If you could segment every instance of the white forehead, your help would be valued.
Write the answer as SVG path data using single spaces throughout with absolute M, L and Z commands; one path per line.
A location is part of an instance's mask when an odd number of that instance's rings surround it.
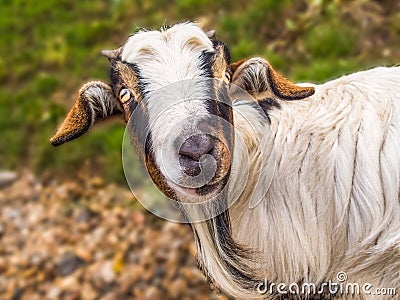
M 165 30 L 155 31 L 141 31 L 130 37 L 125 44 L 121 56 L 122 61 L 136 64 L 139 68 L 141 77 L 149 80 L 154 86 L 151 87 L 152 90 L 159 88 L 173 82 L 188 79 L 201 77 L 203 70 L 200 69 L 202 63 L 200 55 L 204 52 L 214 52 L 213 45 L 202 29 L 193 23 L 182 23 Z

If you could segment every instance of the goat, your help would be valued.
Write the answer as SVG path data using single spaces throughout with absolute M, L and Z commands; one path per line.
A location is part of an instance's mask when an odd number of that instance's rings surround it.
M 179 202 L 200 202 L 218 195 L 218 199 L 226 204 L 232 196 L 238 199 L 229 207 L 197 223 L 192 220 L 199 211 L 185 211 L 197 243 L 199 264 L 208 278 L 220 289 L 237 298 L 278 298 L 283 295 L 276 291 L 261 295 L 258 288 L 263 281 L 269 289 L 276 283 L 284 283 L 285 298 L 313 298 L 312 294 L 291 293 L 288 289 L 289 284 L 311 283 L 322 289 L 326 297 L 365 299 L 366 294 L 354 295 L 323 290 L 324 283 L 337 280 L 337 274 L 346 271 L 349 282 L 387 288 L 400 288 L 400 67 L 377 68 L 345 76 L 320 85 L 292 83 L 281 75 L 263 58 L 252 58 L 231 63 L 227 46 L 212 35 L 207 35 L 195 23 L 183 23 L 158 31 L 140 31 L 132 36 L 118 50 L 106 50 L 102 52 L 109 59 L 111 66 L 111 84 L 95 81 L 84 84 L 75 103 L 51 141 L 55 147 L 76 138 L 88 131 L 95 122 L 116 113 L 123 115 L 127 123 L 135 110 L 141 117 L 142 129 L 131 128 L 133 144 L 157 186 L 169 197 Z M 215 161 L 215 174 L 208 183 L 198 187 L 179 187 L 168 179 L 160 150 L 169 131 L 173 131 L 173 124 L 183 118 L 194 119 L 189 125 L 199 132 L 183 141 L 175 159 L 178 167 L 172 173 L 196 177 L 202 170 L 201 156 L 208 155 Z M 155 91 L 172 83 L 192 79 L 192 84 L 174 90 L 175 96 L 154 97 Z M 252 95 L 252 102 L 234 98 L 233 86 Z M 218 121 L 210 127 L 206 120 L 210 114 L 235 127 L 226 128 Z M 142 141 L 139 137 L 143 128 L 148 128 L 150 134 Z M 249 161 L 248 174 L 241 169 L 244 157 Z M 213 79 L 221 84 L 206 84 L 196 79 Z M 174 109 L 156 119 L 162 110 L 172 105 Z M 196 100 L 179 102 L 180 96 Z M 201 132 L 205 126 L 210 134 Z M 236 142 L 244 136 L 242 145 Z

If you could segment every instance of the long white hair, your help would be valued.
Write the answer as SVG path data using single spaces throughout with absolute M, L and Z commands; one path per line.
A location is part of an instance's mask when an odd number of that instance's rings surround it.
M 252 139 L 245 126 L 239 127 L 248 138 L 247 149 L 235 149 L 235 153 L 250 152 L 253 156 L 251 169 L 257 171 L 262 160 L 269 160 L 274 166 L 267 168 L 274 171 L 271 183 L 265 178 L 264 190 L 254 194 L 255 183 L 250 174 L 243 193 L 239 200 L 229 209 L 230 225 L 233 240 L 244 248 L 253 250 L 241 256 L 215 255 L 223 249 L 203 224 L 194 224 L 201 242 L 200 256 L 210 276 L 222 289 L 239 298 L 258 297 L 262 298 L 269 295 L 258 295 L 255 288 L 251 294 L 249 287 L 255 282 L 248 282 L 246 271 L 251 273 L 250 278 L 265 280 L 270 283 L 314 283 L 318 286 L 329 280 L 337 281 L 337 273 L 346 272 L 348 282 L 362 284 L 368 283 L 375 287 L 400 288 L 400 204 L 399 200 L 400 182 L 400 68 L 378 68 L 343 77 L 315 87 L 315 94 L 304 101 L 291 102 L 279 101 L 279 108 L 268 110 L 269 121 L 268 132 L 259 132 L 266 137 L 259 143 Z M 235 109 L 234 121 L 240 123 L 243 115 L 254 120 L 259 112 L 250 105 L 237 105 Z M 226 264 L 242 266 L 244 276 L 240 279 L 234 277 Z M 260 200 L 251 198 L 251 195 L 265 195 L 256 207 L 250 208 L 249 202 Z M 258 146 L 268 148 L 268 157 L 259 156 Z M 240 182 L 240 172 L 232 172 L 233 182 Z M 274 151 L 274 162 L 270 160 L 270 151 Z M 255 174 L 262 176 L 267 177 L 271 174 Z M 259 130 L 266 130 L 260 123 Z M 234 165 L 240 165 L 240 161 L 234 161 Z M 353 296 L 337 295 L 344 298 Z M 234 160 L 241 155 L 235 154 Z

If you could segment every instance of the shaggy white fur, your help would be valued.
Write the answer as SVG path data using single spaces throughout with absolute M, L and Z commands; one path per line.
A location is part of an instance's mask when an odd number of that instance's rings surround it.
M 264 278 L 271 282 L 288 284 L 302 282 L 319 284 L 330 279 L 337 283 L 337 272 L 347 272 L 349 282 L 362 284 L 369 283 L 376 287 L 393 287 L 400 291 L 400 208 L 399 198 L 400 178 L 400 67 L 388 68 L 378 68 L 346 76 L 315 87 L 316 93 L 304 101 L 280 102 L 281 109 L 270 109 L 269 114 L 271 122 L 265 139 L 259 144 L 251 138 L 250 129 L 245 126 L 237 126 L 242 135 L 248 136 L 247 149 L 235 149 L 234 165 L 240 165 L 240 157 L 248 152 L 254 157 L 250 169 L 258 171 L 261 160 L 269 158 L 258 156 L 258 147 L 266 147 L 275 153 L 275 172 L 270 186 L 266 186 L 262 200 L 256 208 L 249 208 L 249 202 L 260 199 L 250 199 L 255 183 L 251 174 L 242 195 L 230 210 L 231 221 L 234 239 L 242 244 L 257 250 L 252 267 L 256 268 L 258 278 Z M 210 237 L 200 225 L 196 225 L 203 248 L 201 255 L 210 274 L 221 288 L 239 298 L 260 297 L 256 292 L 250 295 L 248 290 L 240 289 L 221 267 L 221 262 L 216 261 L 215 250 L 206 242 Z M 258 113 L 248 105 L 235 106 L 234 123 L 244 123 L 241 114 L 249 118 L 258 118 Z M 239 172 L 232 172 L 234 187 L 244 181 Z M 343 299 L 364 299 L 364 295 L 354 296 L 342 295 Z M 381 299 L 370 295 L 368 299 Z M 260 123 L 259 130 L 266 130 Z

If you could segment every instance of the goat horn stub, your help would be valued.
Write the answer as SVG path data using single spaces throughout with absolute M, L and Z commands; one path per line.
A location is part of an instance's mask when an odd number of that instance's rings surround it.
M 211 38 L 215 38 L 216 32 L 215 30 L 211 30 L 207 32 L 206 33 L 207 37 L 211 39 Z
M 117 48 L 119 49 L 111 50 L 101 50 L 101 54 L 109 59 L 116 59 L 119 55 L 121 51 L 121 48 Z

